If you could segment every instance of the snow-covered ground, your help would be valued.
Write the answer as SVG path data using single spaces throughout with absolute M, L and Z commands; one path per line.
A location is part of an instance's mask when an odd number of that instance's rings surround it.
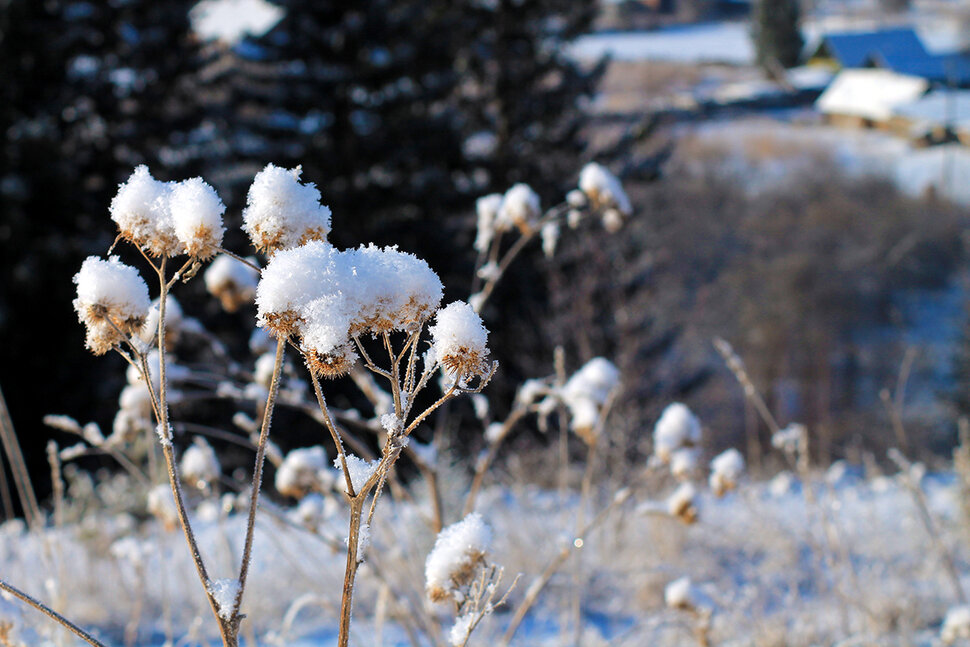
M 722 22 L 687 25 L 646 32 L 599 33 L 582 36 L 573 43 L 571 54 L 581 60 L 595 60 L 605 55 L 621 61 L 659 60 L 689 63 L 718 62 L 742 65 L 751 63 L 754 59 L 754 50 L 747 22 Z
M 791 475 L 749 485 L 719 501 L 707 494 L 700 499 L 700 522 L 691 526 L 654 514 L 643 491 L 609 516 L 553 578 L 512 645 L 561 645 L 572 639 L 571 609 L 578 592 L 583 646 L 691 645 L 701 617 L 664 607 L 664 587 L 683 576 L 690 577 L 698 597 L 711 607 L 710 640 L 719 645 L 937 645 L 940 622 L 956 595 L 907 489 L 894 478 L 875 475 L 863 481 L 860 470 L 839 464 L 814 482 L 811 501 Z M 48 601 L 113 645 L 123 644 L 126 625 L 139 645 L 212 645 L 214 631 L 180 534 L 122 516 L 101 515 L 91 511 L 82 523 L 36 536 L 14 522 L 0 528 L 0 571 L 5 579 Z M 247 644 L 317 647 L 333 644 L 344 557 L 340 546 L 345 521 L 340 506 L 332 506 L 314 534 L 304 529 L 295 512 L 286 513 L 287 523 L 264 514 L 256 540 L 256 559 L 245 601 Z M 434 540 L 421 506 L 383 501 L 373 542 L 361 572 L 355 612 L 353 645 L 412 645 L 396 618 L 401 613 L 417 626 L 449 628 L 453 619 L 448 609 L 430 609 L 423 601 L 423 562 Z M 573 544 L 575 497 L 524 487 L 487 489 L 478 507 L 495 531 L 491 560 L 524 577 L 508 602 L 514 609 L 533 579 L 562 547 Z M 945 544 L 956 551 L 958 570 L 970 576 L 963 547 L 970 528 L 962 515 L 956 476 L 947 473 L 926 476 L 921 483 Z M 230 575 L 237 559 L 243 519 L 222 513 L 211 501 L 195 511 L 202 548 L 217 578 Z M 29 646 L 75 645 L 33 610 L 0 599 L 0 618 L 12 623 L 16 638 Z M 494 646 L 511 616 L 506 608 L 485 619 L 468 644 Z M 418 644 L 441 644 L 419 637 Z

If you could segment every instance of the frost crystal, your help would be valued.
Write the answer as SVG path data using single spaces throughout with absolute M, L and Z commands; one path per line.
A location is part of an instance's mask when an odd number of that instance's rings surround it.
M 460 595 L 459 589 L 470 582 L 475 574 L 475 569 L 482 563 L 491 543 L 492 532 L 478 513 L 471 513 L 462 520 L 443 529 L 437 538 L 433 549 L 427 558 L 425 567 L 426 589 L 431 600 L 437 602 Z
M 589 163 L 582 170 L 580 174 L 579 185 L 580 190 L 586 195 L 594 206 L 605 209 L 613 209 L 617 211 L 619 216 L 628 216 L 632 214 L 632 206 L 629 199 L 620 182 L 609 170 L 597 163 Z
M 314 447 L 296 449 L 289 452 L 277 470 L 275 478 L 275 487 L 282 495 L 300 498 L 313 491 L 322 492 L 330 488 L 333 483 L 333 476 L 328 467 L 328 459 L 323 446 L 312 446 Z
M 210 580 L 208 588 L 218 608 L 219 616 L 226 621 L 230 620 L 236 600 L 240 590 L 240 584 L 238 580 L 234 578 Z
M 212 262 L 204 273 L 204 280 L 207 291 L 220 300 L 222 307 L 229 312 L 235 312 L 241 306 L 254 300 L 259 277 L 258 271 L 226 255 L 219 255 Z
M 359 493 L 361 489 L 375 472 L 380 462 L 379 460 L 367 461 L 351 454 L 346 454 L 346 461 L 348 471 L 355 493 Z M 342 476 L 338 479 L 341 490 L 346 491 L 346 479 Z M 334 466 L 342 472 L 342 464 L 339 455 L 334 461 Z
M 73 279 L 77 287 L 77 298 L 72 302 L 79 319 L 86 327 L 86 346 L 96 354 L 103 354 L 125 339 L 124 334 L 136 331 L 148 315 L 150 304 L 147 286 L 135 268 L 124 264 L 115 255 L 106 261 L 92 255 L 83 262 L 80 270 Z
M 668 462 L 673 452 L 682 447 L 692 447 L 698 445 L 701 439 L 701 427 L 698 420 L 686 405 L 679 403 L 672 403 L 665 408 L 655 426 L 653 434 L 654 446 L 654 455 L 664 462 Z
M 301 168 L 287 169 L 268 164 L 254 179 L 247 196 L 247 206 L 243 212 L 243 228 L 257 248 L 271 252 L 292 248 L 313 240 L 325 240 L 330 230 L 331 209 L 320 204 L 321 195 L 313 183 L 300 183 Z
M 392 436 L 400 433 L 403 428 L 403 424 L 400 418 L 393 414 L 383 414 L 380 419 L 381 425 L 387 434 Z
M 170 188 L 169 205 L 174 232 L 177 238 L 189 255 L 206 259 L 211 258 L 215 253 L 216 248 L 220 247 L 225 230 L 221 219 L 226 207 L 214 189 L 201 178 L 195 177 L 175 184 Z
M 479 316 L 468 303 L 456 301 L 438 311 L 434 324 L 430 329 L 432 337 L 432 353 L 435 361 L 459 376 L 481 374 L 486 370 L 485 361 L 488 355 L 487 342 L 488 333 Z

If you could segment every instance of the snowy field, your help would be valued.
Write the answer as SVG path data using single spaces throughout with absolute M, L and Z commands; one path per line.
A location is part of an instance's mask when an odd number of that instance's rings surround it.
M 754 50 L 747 23 L 737 22 L 707 23 L 668 28 L 649 32 L 605 33 L 590 34 L 575 40 L 571 54 L 581 60 L 594 60 L 607 55 L 620 61 L 658 60 L 688 63 L 716 62 L 743 65 L 752 63 L 754 59 Z
M 718 645 L 937 645 L 941 621 L 956 595 L 907 489 L 895 478 L 879 475 L 863 481 L 860 470 L 838 464 L 814 483 L 810 498 L 787 472 L 768 483 L 748 484 L 723 499 L 701 497 L 699 522 L 690 526 L 654 514 L 642 491 L 613 511 L 552 580 L 520 631 L 513 645 L 564 645 L 575 633 L 570 611 L 578 591 L 583 646 L 690 645 L 703 615 L 710 611 L 709 639 Z M 0 567 L 7 579 L 46 599 L 59 601 L 58 607 L 113 645 L 130 645 L 213 645 L 212 624 L 179 533 L 126 517 L 89 514 L 82 523 L 38 536 L 27 533 L 19 522 L 0 528 Z M 322 518 L 313 522 L 295 510 L 263 515 L 257 533 L 254 570 L 244 610 L 249 617 L 246 644 L 316 647 L 333 643 L 344 555 L 339 548 L 345 522 L 341 506 L 328 505 Z M 386 504 L 362 571 L 355 613 L 354 645 L 413 645 L 395 614 L 402 612 L 417 626 L 450 628 L 450 612 L 422 603 L 424 560 L 433 542 L 421 506 Z M 508 603 L 514 608 L 536 575 L 560 548 L 571 543 L 573 499 L 564 504 L 557 494 L 527 487 L 487 490 L 479 508 L 495 531 L 491 559 L 523 577 Z M 242 532 L 242 517 L 221 512 L 213 500 L 195 508 L 202 549 L 215 569 L 230 573 Z M 948 473 L 922 478 L 930 510 L 946 544 L 959 549 L 970 530 L 961 512 L 956 477 Z M 32 610 L 0 600 L 0 616 L 12 624 L 16 639 L 33 646 L 75 645 Z M 704 614 L 669 609 L 664 606 L 664 587 L 685 575 L 691 578 L 690 596 Z M 510 615 L 501 609 L 483 621 L 469 645 L 496 645 Z M 439 645 L 440 636 L 419 638 L 418 644 Z M 966 573 L 965 551 L 960 551 L 956 564 Z

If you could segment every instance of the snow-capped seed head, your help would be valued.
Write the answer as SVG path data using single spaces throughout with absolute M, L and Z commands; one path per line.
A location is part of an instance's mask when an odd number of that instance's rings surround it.
M 350 372 L 357 360 L 357 354 L 353 345 L 348 342 L 335 347 L 327 353 L 322 353 L 310 348 L 301 345 L 308 369 L 315 374 L 325 378 L 334 379 L 346 376 Z
M 106 261 L 91 255 L 83 262 L 80 271 L 72 278 L 77 286 L 77 298 L 72 302 L 80 320 L 87 328 L 86 346 L 97 355 L 103 354 L 125 339 L 125 335 L 137 332 L 147 317 L 150 305 L 147 286 L 135 268 L 121 263 L 118 257 L 111 257 Z
M 695 499 L 697 495 L 696 490 L 690 482 L 683 482 L 671 495 L 667 501 L 667 510 L 670 515 L 679 519 L 684 523 L 689 525 L 695 523 L 698 518 L 698 512 Z
M 426 592 L 432 602 L 441 602 L 453 598 L 460 602 L 461 588 L 470 583 L 479 567 L 484 564 L 486 554 L 491 544 L 492 531 L 478 513 L 472 513 L 460 521 L 445 528 L 438 534 L 434 547 L 425 562 Z
M 210 259 L 221 245 L 225 230 L 222 219 L 226 207 L 214 189 L 201 178 L 197 177 L 172 184 L 169 199 L 169 206 L 174 232 L 187 254 L 205 260 Z
M 309 303 L 325 294 L 338 292 L 342 283 L 341 268 L 338 264 L 338 252 L 325 241 L 314 241 L 302 246 L 284 250 L 274 254 L 268 265 L 262 270 L 256 296 L 257 310 L 257 323 L 278 337 L 299 334 L 298 326 L 302 321 L 302 310 Z
M 218 459 L 212 447 L 203 438 L 196 438 L 194 443 L 184 451 L 181 463 L 181 474 L 184 481 L 193 487 L 203 490 L 220 477 L 221 469 Z
M 710 464 L 711 470 L 709 478 L 709 485 L 716 496 L 721 496 L 736 487 L 744 472 L 745 466 L 744 458 L 736 448 L 730 448 L 713 459 Z
M 808 430 L 805 425 L 798 423 L 792 423 L 772 435 L 772 446 L 785 452 L 791 453 L 798 452 L 807 437 Z
M 589 163 L 581 171 L 579 181 L 579 188 L 586 196 L 594 208 L 601 209 L 613 209 L 617 211 L 617 215 L 622 222 L 622 217 L 631 215 L 633 211 L 630 201 L 618 178 L 602 165 L 595 163 Z
M 487 252 L 496 231 L 497 220 L 503 199 L 502 194 L 495 193 L 481 197 L 476 202 L 477 226 L 477 233 L 473 248 L 481 253 Z
M 204 281 L 208 292 L 220 300 L 222 307 L 229 313 L 235 312 L 242 306 L 254 300 L 260 272 L 226 255 L 218 255 L 204 272 Z
M 311 492 L 325 493 L 332 487 L 334 475 L 329 467 L 329 463 L 324 448 L 320 446 L 296 449 L 288 453 L 276 472 L 275 487 L 281 494 L 299 499 Z
M 166 350 L 174 347 L 181 335 L 184 318 L 183 310 L 175 298 L 169 295 L 166 301 L 165 332 L 165 338 Z M 152 303 L 144 323 L 139 333 L 139 337 L 143 344 L 148 345 L 152 344 L 158 332 L 160 308 L 159 300 L 155 299 Z
M 623 227 L 623 218 L 618 210 L 610 208 L 605 210 L 602 215 L 602 223 L 605 230 L 610 233 L 616 233 Z
M 255 363 L 253 375 L 254 382 L 267 389 L 271 388 L 272 377 L 275 370 L 275 352 L 266 352 L 258 357 Z
M 256 175 L 247 195 L 247 206 L 243 212 L 244 229 L 257 249 L 270 253 L 299 246 L 314 240 L 325 240 L 330 230 L 331 210 L 320 203 L 321 196 L 314 183 L 300 183 L 301 168 L 287 169 L 269 164 Z
M 611 393 L 619 384 L 619 371 L 613 364 L 604 358 L 598 357 L 589 361 L 574 374 L 570 378 L 561 390 L 560 396 L 570 412 L 572 430 L 589 445 L 596 443 L 601 411 Z
M 713 601 L 701 590 L 692 583 L 689 577 L 685 576 L 668 584 L 665 588 L 664 595 L 666 605 L 671 608 L 697 613 L 708 613 L 713 610 Z
M 167 531 L 172 531 L 177 528 L 179 521 L 177 509 L 175 505 L 173 495 L 169 485 L 159 484 L 150 489 L 147 495 L 147 510 L 161 522 Z
M 438 311 L 435 320 L 435 324 L 430 327 L 432 338 L 432 351 L 434 359 L 450 373 L 460 377 L 481 376 L 488 371 L 487 359 L 488 355 L 487 341 L 488 333 L 479 316 L 468 304 L 462 301 L 456 301 Z
M 691 478 L 698 470 L 700 455 L 699 449 L 693 448 L 680 448 L 671 453 L 670 460 L 670 471 L 673 476 L 680 480 L 685 480 Z
M 497 229 L 501 231 L 508 231 L 515 225 L 524 235 L 532 232 L 541 216 L 541 209 L 539 197 L 528 184 L 520 183 L 514 185 L 504 194 L 501 206 L 497 215 L 496 224 Z
M 120 234 L 125 239 L 146 251 L 149 255 L 158 257 L 165 256 L 170 257 L 182 253 L 184 249 L 175 232 L 170 211 L 170 185 L 154 179 L 145 165 L 139 165 L 125 183 L 121 184 L 110 206 L 111 219 L 118 225 Z
M 951 608 L 947 611 L 941 628 L 940 637 L 943 643 L 949 645 L 961 639 L 970 639 L 970 605 L 960 605 Z
M 701 427 L 698 420 L 686 405 L 679 403 L 672 403 L 665 408 L 655 426 L 653 434 L 654 446 L 654 455 L 664 462 L 668 462 L 673 452 L 680 448 L 697 446 L 701 440 Z

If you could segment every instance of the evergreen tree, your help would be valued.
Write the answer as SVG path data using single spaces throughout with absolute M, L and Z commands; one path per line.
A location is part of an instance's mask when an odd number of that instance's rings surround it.
M 804 43 L 799 27 L 800 11 L 798 0 L 756 0 L 753 6 L 752 33 L 756 49 L 757 62 L 771 75 L 776 74 L 780 68 L 793 67 L 798 63 Z

